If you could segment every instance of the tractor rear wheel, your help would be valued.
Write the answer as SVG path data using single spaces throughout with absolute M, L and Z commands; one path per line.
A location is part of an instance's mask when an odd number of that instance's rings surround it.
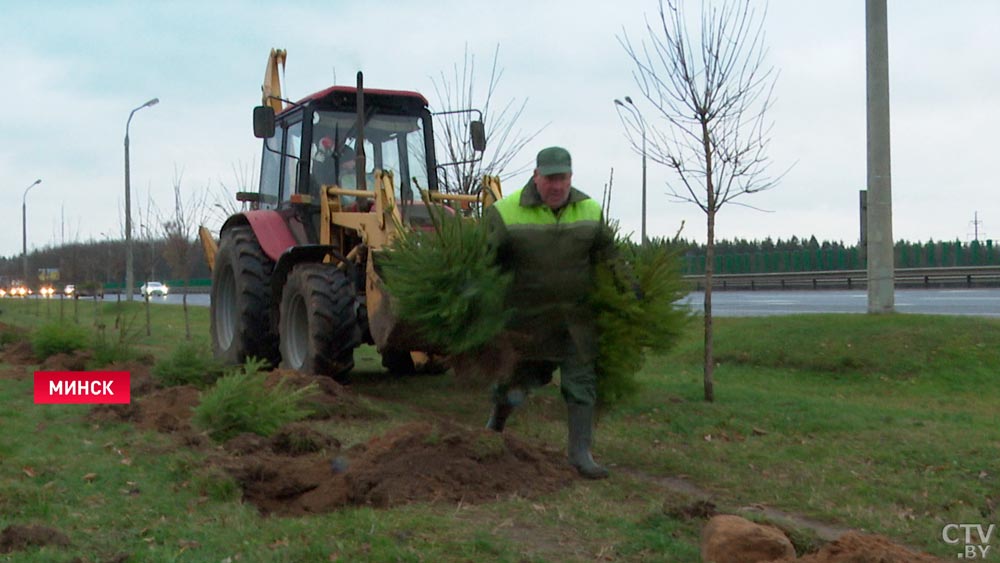
M 227 229 L 222 235 L 212 275 L 211 300 L 211 330 L 213 350 L 216 357 L 229 364 L 241 364 L 249 357 L 257 357 L 276 365 L 279 359 L 278 340 L 271 327 L 271 300 L 270 278 L 275 264 L 264 254 L 251 228 L 244 225 Z
M 362 339 L 357 317 L 357 298 L 355 290 L 346 273 L 333 266 L 321 264 L 301 264 L 294 267 L 287 279 L 282 294 L 279 329 L 281 354 L 284 367 L 307 373 L 327 375 L 342 381 L 354 365 L 353 357 L 354 349 L 361 344 Z

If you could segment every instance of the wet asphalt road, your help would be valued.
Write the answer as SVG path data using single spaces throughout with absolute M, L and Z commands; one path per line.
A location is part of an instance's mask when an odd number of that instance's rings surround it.
M 716 316 L 756 316 L 821 313 L 865 313 L 867 309 L 867 291 L 827 290 L 820 291 L 798 290 L 794 291 L 717 291 L 713 293 L 713 311 Z M 896 311 L 903 313 L 939 314 L 1000 317 L 1000 289 L 900 289 L 895 292 Z M 703 309 L 703 294 L 694 292 L 684 302 L 698 312 Z M 209 294 L 193 294 L 188 296 L 189 306 L 209 306 Z M 150 300 L 155 304 L 181 304 L 181 295 L 170 295 L 162 298 L 156 296 Z

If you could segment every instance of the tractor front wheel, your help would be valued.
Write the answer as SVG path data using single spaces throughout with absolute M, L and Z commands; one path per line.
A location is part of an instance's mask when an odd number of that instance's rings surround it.
M 306 373 L 327 375 L 342 381 L 354 365 L 353 357 L 354 349 L 361 344 L 362 339 L 357 317 L 357 299 L 355 290 L 346 273 L 330 265 L 318 264 L 301 264 L 294 267 L 284 286 L 281 299 L 279 329 L 281 354 L 284 367 Z
M 244 225 L 227 229 L 222 235 L 212 275 L 210 310 L 212 345 L 216 357 L 227 364 L 241 364 L 249 357 L 258 357 L 276 366 L 279 358 L 277 338 L 271 327 L 271 291 L 269 284 L 274 262 L 264 254 L 251 228 Z

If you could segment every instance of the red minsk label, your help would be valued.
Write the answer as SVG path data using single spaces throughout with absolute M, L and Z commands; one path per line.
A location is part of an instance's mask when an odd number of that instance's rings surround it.
M 130 373 L 126 371 L 38 371 L 34 373 L 34 404 L 130 404 Z

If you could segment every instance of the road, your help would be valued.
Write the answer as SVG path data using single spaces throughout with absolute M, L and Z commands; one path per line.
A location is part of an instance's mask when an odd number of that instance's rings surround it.
M 821 313 L 865 313 L 867 309 L 867 291 L 829 290 L 820 291 L 798 290 L 794 291 L 713 291 L 713 312 L 716 316 L 729 317 Z M 1000 288 L 978 289 L 950 289 L 946 290 L 922 289 L 897 289 L 895 293 L 896 312 L 907 313 L 961 315 L 1000 317 Z M 700 311 L 703 307 L 703 294 L 690 294 L 686 302 L 693 308 Z
M 797 290 L 793 291 L 717 291 L 713 293 L 713 311 L 716 316 L 729 317 L 821 313 L 865 313 L 867 309 L 867 293 L 863 290 L 825 290 L 821 291 Z M 900 289 L 895 292 L 896 310 L 903 313 L 941 314 L 1000 317 L 1000 288 L 935 290 L 931 289 Z M 693 293 L 684 302 L 697 312 L 703 309 L 703 293 Z M 193 294 L 188 296 L 189 306 L 209 306 L 209 294 Z M 163 298 L 153 297 L 152 303 L 181 304 L 181 295 L 171 295 Z

